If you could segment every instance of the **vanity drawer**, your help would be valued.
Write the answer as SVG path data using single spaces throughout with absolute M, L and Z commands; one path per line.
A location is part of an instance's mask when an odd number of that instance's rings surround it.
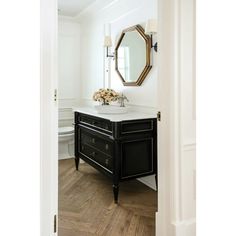
M 151 120 L 139 120 L 129 121 L 125 121 L 121 123 L 121 134 L 129 134 L 145 132 L 149 131 L 149 132 L 153 130 L 153 120 L 149 119 Z
M 82 143 L 81 145 L 80 152 L 86 156 L 87 157 L 93 160 L 109 170 L 112 171 L 113 163 L 113 159 L 110 157 L 98 151 L 90 146 L 87 145 Z
M 80 130 L 81 136 L 80 135 L 82 144 L 86 144 L 95 148 L 102 152 L 103 152 L 108 155 L 112 156 L 113 152 L 113 143 L 99 137 L 98 137 L 90 132 L 88 132 L 84 129 L 82 129 Z
M 99 119 L 99 118 L 86 115 L 80 114 L 78 120 L 79 118 L 79 123 L 91 126 L 97 128 L 99 128 L 103 130 L 110 131 L 111 133 L 112 129 L 112 125 L 110 121 L 108 120 L 103 119 Z

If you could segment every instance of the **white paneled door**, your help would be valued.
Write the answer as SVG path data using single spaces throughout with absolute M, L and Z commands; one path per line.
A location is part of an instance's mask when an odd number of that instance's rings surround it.
M 41 231 L 40 236 L 46 236 L 57 235 L 56 231 L 55 216 L 57 216 L 58 206 L 58 140 L 57 142 L 58 134 L 58 104 L 57 97 L 55 97 L 57 88 L 57 0 L 41 0 L 41 74 L 40 78 L 41 102 L 41 118 L 40 127 L 41 135 L 40 139 L 41 153 L 40 152 L 41 160 L 41 200 Z

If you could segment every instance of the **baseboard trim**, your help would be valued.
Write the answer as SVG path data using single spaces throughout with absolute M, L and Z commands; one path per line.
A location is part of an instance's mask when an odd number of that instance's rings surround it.
M 156 191 L 156 186 L 155 186 L 151 183 L 150 182 L 143 179 L 137 179 L 138 181 L 144 184 L 152 189 Z
M 73 159 L 75 158 L 72 156 L 60 156 L 59 154 L 58 160 L 63 160 L 70 159 L 74 158 Z
M 194 218 L 192 219 L 186 220 L 179 222 L 172 223 L 172 228 L 173 236 L 195 236 L 196 234 L 196 219 Z
M 74 159 L 74 156 L 62 157 L 59 156 L 58 160 L 65 160 L 70 159 Z M 80 164 L 84 164 L 85 163 L 81 158 L 80 160 Z

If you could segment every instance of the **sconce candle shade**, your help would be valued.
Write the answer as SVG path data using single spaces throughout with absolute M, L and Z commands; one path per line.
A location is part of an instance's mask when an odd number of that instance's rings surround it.
M 153 34 L 156 34 L 157 32 L 157 20 L 155 19 L 149 19 L 148 21 L 147 19 L 145 30 L 145 34 L 150 34 L 151 36 L 151 48 L 155 48 L 153 49 L 157 52 L 158 45 L 156 44 L 158 43 L 153 44 Z
M 146 22 L 145 33 L 148 34 L 152 34 L 157 33 L 157 20 L 155 19 L 150 19 Z
M 104 47 L 111 47 L 112 45 L 112 41 L 110 36 L 105 36 L 104 39 Z

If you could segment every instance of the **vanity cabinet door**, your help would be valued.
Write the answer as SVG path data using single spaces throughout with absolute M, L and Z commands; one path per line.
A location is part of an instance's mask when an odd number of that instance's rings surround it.
M 145 138 L 147 139 L 143 139 L 131 140 L 122 142 L 121 147 L 121 179 L 132 178 L 132 177 L 150 174 L 154 173 L 153 153 L 153 139 L 151 138 Z

